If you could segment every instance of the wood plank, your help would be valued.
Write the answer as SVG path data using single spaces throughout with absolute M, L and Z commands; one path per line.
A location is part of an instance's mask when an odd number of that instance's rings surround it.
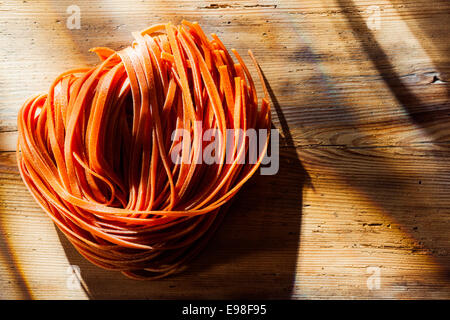
M 207 249 L 184 273 L 166 280 L 156 281 L 150 285 L 125 279 L 114 272 L 108 272 L 91 265 L 78 255 L 64 237 L 57 234 L 49 220 L 33 202 L 16 174 L 2 173 L 0 191 L 2 221 L 22 269 L 26 271 L 31 292 L 36 293 L 38 297 L 70 297 L 72 290 L 64 290 L 68 277 L 66 270 L 69 265 L 80 265 L 82 277 L 90 290 L 89 296 L 93 298 L 207 298 L 212 296 L 220 298 L 278 298 L 282 297 L 307 298 L 330 298 L 334 297 L 355 298 L 443 298 L 450 293 L 450 284 L 447 277 L 450 259 L 447 251 L 450 244 L 448 217 L 448 193 L 444 191 L 450 182 L 448 176 L 434 170 L 423 170 L 424 167 L 432 167 L 450 152 L 436 150 L 436 159 L 417 162 L 430 152 L 430 148 L 399 148 L 349 150 L 333 147 L 321 148 L 299 148 L 296 153 L 291 147 L 282 152 L 281 170 L 277 176 L 258 176 L 239 195 L 222 227 Z M 366 269 L 371 266 L 381 267 L 382 290 L 371 291 L 366 288 Z M 61 283 L 56 287 L 42 287 L 38 279 L 51 276 Z M 4 168 L 14 168 L 13 159 L 8 157 L 1 163 Z M 302 186 L 306 174 L 297 158 L 298 153 L 311 180 Z M 13 292 L 17 282 L 2 284 L 5 289 Z M 390 171 L 385 168 L 385 163 L 396 163 L 398 169 Z M 4 195 L 15 194 L 14 198 Z M 46 230 L 44 238 L 41 230 Z

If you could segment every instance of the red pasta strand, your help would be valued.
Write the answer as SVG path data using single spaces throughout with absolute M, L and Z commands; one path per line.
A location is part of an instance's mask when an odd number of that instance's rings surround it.
M 117 52 L 107 48 L 93 48 L 101 61 L 96 67 L 70 70 L 57 77 L 46 94 L 38 95 L 28 100 L 19 111 L 18 120 L 19 138 L 17 152 L 18 164 L 22 178 L 35 199 L 74 246 L 86 259 L 103 268 L 120 271 L 131 278 L 142 279 L 160 278 L 178 271 L 205 246 L 220 223 L 232 198 L 259 167 L 267 148 L 268 140 L 263 141 L 263 148 L 259 148 L 256 164 L 243 161 L 249 154 L 248 139 L 231 138 L 226 134 L 230 130 L 266 129 L 268 139 L 271 120 L 268 96 L 258 64 L 249 50 L 265 91 L 260 107 L 253 79 L 241 57 L 232 49 L 236 63 L 216 34 L 210 41 L 197 23 L 183 21 L 181 25 L 161 24 L 133 34 L 135 39 L 131 46 Z M 214 132 L 214 163 L 205 163 L 202 158 L 210 142 L 203 141 L 204 133 L 211 128 Z M 173 132 L 183 132 L 182 136 L 174 136 Z M 178 161 L 173 160 L 173 153 L 178 154 Z

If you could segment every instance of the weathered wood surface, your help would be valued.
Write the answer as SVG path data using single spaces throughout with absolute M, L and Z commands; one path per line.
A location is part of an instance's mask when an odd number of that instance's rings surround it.
M 259 1 L 64 1 L 0 1 L 0 298 L 68 299 L 75 298 L 386 298 L 450 298 L 450 116 L 449 112 L 450 72 L 450 3 L 446 1 L 411 0 Z M 279 174 L 275 176 L 258 176 L 239 194 L 221 228 L 206 250 L 183 274 L 155 282 L 137 282 L 92 266 L 79 256 L 34 202 L 19 177 L 15 163 L 16 112 L 28 96 L 46 90 L 55 76 L 66 69 L 96 63 L 96 58 L 86 50 L 94 46 L 107 46 L 117 49 L 129 44 L 132 32 L 148 25 L 169 20 L 179 22 L 182 18 L 199 21 L 207 31 L 217 33 L 227 46 L 244 53 L 249 46 L 259 59 L 271 87 L 274 101 L 274 124 L 283 134 Z M 81 30 L 66 29 L 67 7 L 74 4 L 81 8 Z M 368 290 L 371 266 L 380 269 L 380 289 Z M 79 266 L 85 290 L 73 286 L 70 265 Z

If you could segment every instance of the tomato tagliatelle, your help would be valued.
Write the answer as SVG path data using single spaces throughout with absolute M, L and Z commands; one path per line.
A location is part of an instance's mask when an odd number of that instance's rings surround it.
M 17 152 L 18 165 L 23 180 L 36 200 L 75 247 L 86 259 L 103 268 L 120 271 L 131 278 L 142 279 L 160 278 L 181 270 L 206 244 L 220 223 L 231 199 L 258 168 L 266 152 L 271 124 L 269 98 L 260 69 L 253 55 L 249 52 L 262 83 L 264 94 L 260 105 L 250 72 L 237 52 L 232 49 L 235 61 L 217 36 L 213 33 L 211 41 L 197 23 L 183 21 L 181 25 L 161 24 L 133 34 L 135 39 L 130 47 L 117 51 L 101 47 L 91 49 L 102 61 L 95 67 L 70 70 L 57 77 L 46 94 L 34 96 L 23 105 L 18 114 L 19 138 Z M 241 139 L 227 135 L 228 130 L 266 130 L 266 138 L 254 164 L 242 161 L 249 153 L 247 136 Z M 202 155 L 212 140 L 215 146 L 214 157 L 217 161 L 211 164 L 202 161 Z M 204 142 L 203 133 L 212 128 L 216 133 L 210 141 Z M 173 134 L 177 129 L 188 134 L 180 137 Z M 171 156 L 179 149 L 177 161 Z

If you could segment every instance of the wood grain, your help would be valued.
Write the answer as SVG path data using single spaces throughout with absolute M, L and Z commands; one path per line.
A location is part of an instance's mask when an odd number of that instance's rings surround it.
M 405 0 L 209 1 L 60 1 L 1 1 L 0 37 L 0 199 L 0 299 L 145 298 L 255 298 L 446 299 L 450 299 L 450 115 L 449 110 L 450 76 L 450 3 L 446 1 Z M 243 53 L 250 47 L 259 59 L 271 89 L 274 124 L 281 132 L 280 171 L 276 176 L 256 176 L 239 194 L 219 231 L 205 251 L 183 273 L 161 281 L 137 282 L 93 266 L 80 257 L 35 203 L 21 181 L 15 164 L 16 114 L 22 103 L 32 94 L 46 90 L 55 76 L 66 69 L 96 63 L 95 57 L 87 51 L 92 46 L 109 46 L 117 50 L 132 41 L 131 33 L 155 22 L 197 20 L 209 32 L 216 32 L 227 46 Z M 67 6 L 77 4 L 81 10 L 81 30 L 66 29 Z M 380 269 L 380 288 L 372 291 L 367 286 L 369 266 Z M 77 288 L 70 265 L 80 267 L 82 286 Z M 380 10 L 380 24 L 376 26 L 367 23 L 373 16 L 374 5 Z

